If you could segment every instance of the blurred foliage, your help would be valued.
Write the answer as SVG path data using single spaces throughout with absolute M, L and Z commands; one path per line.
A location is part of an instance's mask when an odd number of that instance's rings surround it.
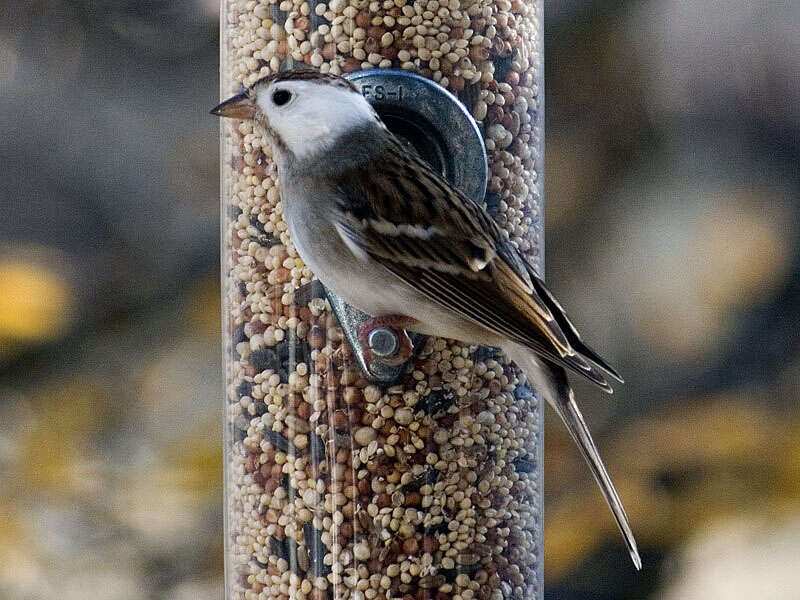
M 78 369 L 68 368 L 40 380 L 29 378 L 25 389 L 6 388 L 0 408 L 0 476 L 4 482 L 0 500 L 0 597 L 27 598 L 82 598 L 91 586 L 101 586 L 113 598 L 149 598 L 191 593 L 201 598 L 218 598 L 221 593 L 222 529 L 222 444 L 217 400 L 221 367 L 217 356 L 219 329 L 219 290 L 216 279 L 209 279 L 187 294 L 185 310 L 158 316 L 150 313 L 93 333 Z M 123 365 L 114 365 L 114 350 L 125 352 Z M 201 367 L 209 372 L 206 379 L 195 375 Z M 169 353 L 180 353 L 180 360 L 170 362 Z M 178 378 L 182 385 L 170 387 L 168 380 Z
M 21 345 L 31 345 L 58 340 L 69 324 L 72 310 L 72 295 L 67 279 L 47 265 L 28 262 L 21 258 L 13 256 L 0 258 L 0 356 L 10 354 Z
M 693 407 L 680 406 L 639 420 L 619 433 L 607 452 L 609 464 L 631 519 L 637 523 L 637 533 L 644 546 L 649 548 L 670 547 L 679 544 L 694 532 L 724 517 L 751 513 L 773 517 L 800 507 L 800 436 L 800 415 L 775 413 L 755 404 L 752 397 L 725 395 L 712 398 L 695 398 Z M 615 544 L 617 532 L 611 519 L 597 519 L 603 500 L 591 487 L 577 482 L 580 459 L 564 461 L 561 454 L 569 454 L 568 440 L 557 439 L 564 446 L 556 460 L 552 451 L 547 457 L 546 474 L 556 489 L 564 492 L 567 498 L 550 513 L 546 533 L 549 553 L 548 572 L 556 578 L 579 565 L 581 560 L 603 543 Z
M 800 549 L 800 256 L 798 245 L 800 134 L 800 4 L 688 3 L 677 0 L 559 0 L 546 3 L 548 278 L 589 341 L 617 364 L 629 382 L 609 399 L 582 387 L 577 390 L 643 546 L 644 572 L 632 572 L 614 524 L 571 441 L 549 414 L 546 441 L 546 597 L 556 599 L 789 598 L 778 590 L 800 589 L 793 560 Z M 219 599 L 222 594 L 222 513 L 216 121 L 205 115 L 217 98 L 217 2 L 210 0 L 123 2 L 35 0 L 0 13 L 0 203 L 0 598 L 76 600 L 97 589 L 110 599 Z

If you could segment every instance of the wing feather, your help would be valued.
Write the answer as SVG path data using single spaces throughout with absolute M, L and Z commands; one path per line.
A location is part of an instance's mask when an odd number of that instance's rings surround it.
M 624 380 L 617 370 L 612 366 L 587 344 L 583 340 L 580 334 L 558 301 L 540 277 L 533 272 L 532 277 L 533 283 L 540 295 L 550 307 L 551 311 L 569 337 L 571 346 L 580 354 L 597 366 L 620 383 L 624 383 Z
M 584 343 L 556 300 L 492 218 L 482 207 L 447 184 L 421 160 L 411 156 L 395 140 L 392 146 L 372 162 L 345 171 L 338 176 L 336 183 L 339 196 L 338 230 L 348 245 L 368 254 L 400 278 L 432 300 L 486 328 L 528 347 L 550 360 L 579 373 L 606 390 L 610 390 L 603 371 L 618 379 L 617 373 Z

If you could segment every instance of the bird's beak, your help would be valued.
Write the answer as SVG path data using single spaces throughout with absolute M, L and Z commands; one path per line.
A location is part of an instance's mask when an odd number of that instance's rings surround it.
M 254 117 L 256 110 L 256 105 L 247 92 L 243 92 L 232 97 L 223 102 L 211 110 L 211 114 L 218 116 L 241 119 L 250 119 Z

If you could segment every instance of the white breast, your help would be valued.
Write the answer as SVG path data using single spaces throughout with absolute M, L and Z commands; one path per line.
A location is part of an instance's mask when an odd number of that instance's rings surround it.
M 307 178 L 292 180 L 282 181 L 282 199 L 284 216 L 293 242 L 301 258 L 321 281 L 335 292 L 363 310 L 366 308 L 351 302 L 355 297 L 368 298 L 373 295 L 369 291 L 370 281 L 381 268 L 365 255 L 355 255 L 338 233 L 331 218 L 331 208 L 336 200 Z

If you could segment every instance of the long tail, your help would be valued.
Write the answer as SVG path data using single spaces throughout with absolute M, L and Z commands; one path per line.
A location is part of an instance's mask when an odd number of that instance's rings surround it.
M 516 345 L 507 349 L 511 358 L 522 368 L 537 390 L 542 393 L 550 406 L 555 410 L 566 426 L 570 434 L 578 446 L 601 490 L 612 512 L 625 541 L 636 569 L 640 570 L 642 565 L 637 546 L 628 518 L 622 503 L 591 436 L 582 414 L 576 403 L 563 368 L 538 358 L 528 350 Z

